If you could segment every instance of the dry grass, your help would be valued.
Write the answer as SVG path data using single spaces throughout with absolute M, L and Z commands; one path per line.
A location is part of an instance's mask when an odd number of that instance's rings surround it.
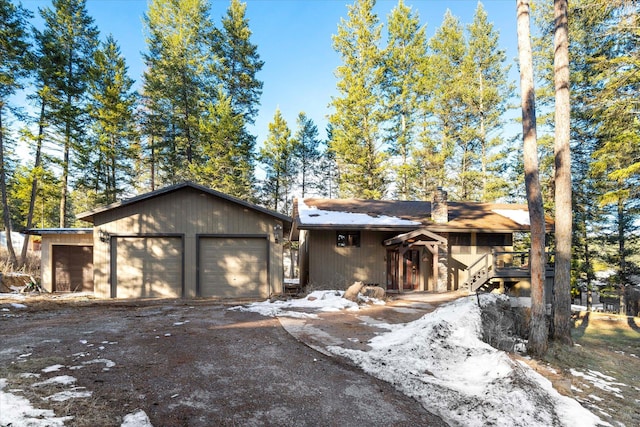
M 28 251 L 25 263 L 21 268 L 17 269 L 16 266 L 9 262 L 9 255 L 7 249 L 3 247 L 0 247 L 0 273 L 6 274 L 7 273 L 17 272 L 30 275 L 39 280 L 40 278 L 41 253 L 38 251 Z M 15 255 L 19 257 L 19 252 Z
M 574 398 L 604 420 L 614 426 L 640 426 L 640 318 L 592 312 L 581 312 L 574 315 L 574 326 L 572 334 L 576 346 L 570 348 L 552 344 L 544 362 L 527 361 L 538 371 L 549 378 L 559 391 Z

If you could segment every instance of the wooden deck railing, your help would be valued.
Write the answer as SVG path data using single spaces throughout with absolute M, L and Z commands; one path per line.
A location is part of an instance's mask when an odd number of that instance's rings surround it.
M 473 263 L 466 268 L 468 277 L 464 284 L 471 293 L 476 291 L 494 278 L 526 278 L 530 277 L 530 265 L 529 261 L 530 255 L 529 251 L 498 251 L 492 250 L 491 253 L 484 254 Z M 553 274 L 553 253 L 546 253 L 547 277 Z

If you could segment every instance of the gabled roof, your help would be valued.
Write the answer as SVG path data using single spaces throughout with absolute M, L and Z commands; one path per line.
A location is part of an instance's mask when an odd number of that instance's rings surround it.
M 431 241 L 440 244 L 447 245 L 447 239 L 426 229 L 422 228 L 409 232 L 401 234 L 386 240 L 382 243 L 386 246 L 396 245 L 414 240 L 422 240 Z
M 209 188 L 192 182 L 184 182 L 173 185 L 117 202 L 77 215 L 78 219 L 93 223 L 95 215 L 114 209 L 130 205 L 188 188 L 203 192 L 212 196 L 220 198 L 228 201 L 281 220 L 285 223 L 286 229 L 292 221 L 290 217 L 280 213 L 245 201 L 218 191 Z
M 445 223 L 435 223 L 431 218 L 432 203 L 427 201 L 401 201 L 381 200 L 308 198 L 294 203 L 293 220 L 294 235 L 300 229 L 367 229 L 409 231 L 421 228 L 434 232 L 501 232 L 530 231 L 527 204 L 503 204 L 468 202 L 447 202 L 448 207 L 449 221 Z M 553 227 L 553 221 L 547 217 L 546 228 L 550 231 Z

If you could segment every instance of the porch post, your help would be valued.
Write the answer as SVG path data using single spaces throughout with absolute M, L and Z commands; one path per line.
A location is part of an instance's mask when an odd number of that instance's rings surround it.
M 398 272 L 398 291 L 399 293 L 403 292 L 404 276 L 405 263 L 404 256 L 408 248 L 404 246 L 400 246 L 398 252 L 399 259 L 397 264 Z
M 439 264 L 438 245 L 433 245 L 432 255 L 433 253 L 432 269 L 433 283 L 432 290 L 435 291 L 439 291 L 438 281 L 439 277 Z

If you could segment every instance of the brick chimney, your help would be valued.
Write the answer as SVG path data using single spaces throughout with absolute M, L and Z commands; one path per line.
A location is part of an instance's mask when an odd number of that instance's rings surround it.
M 442 189 L 442 187 L 438 187 L 434 193 L 431 208 L 431 218 L 434 222 L 440 224 L 449 222 L 448 213 L 447 196 L 447 192 Z

